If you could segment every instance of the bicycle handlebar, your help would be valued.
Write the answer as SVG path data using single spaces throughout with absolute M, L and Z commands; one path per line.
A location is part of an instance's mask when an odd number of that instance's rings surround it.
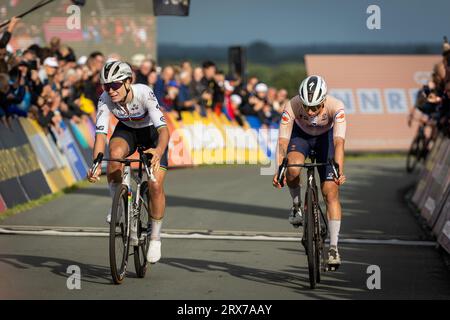
M 98 167 L 102 161 L 103 159 L 104 154 L 103 153 L 99 153 L 96 158 L 93 162 L 93 165 L 91 169 L 91 172 L 94 173 L 96 172 Z
M 288 159 L 284 158 L 281 165 L 279 167 L 277 176 L 277 180 L 281 187 L 284 187 L 284 178 L 286 171 L 287 167 L 294 167 L 311 168 L 325 166 L 331 166 L 333 171 L 333 176 L 338 180 L 340 176 L 339 171 L 339 164 L 338 164 L 333 160 L 335 159 L 329 159 L 328 163 L 317 163 L 295 164 L 288 164 Z
M 92 173 L 95 173 L 98 167 L 102 161 L 111 162 L 117 162 L 126 164 L 129 163 L 137 163 L 142 162 L 147 174 L 149 178 L 150 176 L 151 181 L 156 182 L 156 179 L 153 173 L 153 171 L 151 167 L 150 170 L 147 164 L 150 159 L 151 159 L 152 155 L 151 154 L 149 158 L 144 152 L 140 151 L 140 153 L 141 159 L 112 159 L 104 158 L 104 154 L 103 153 L 99 153 L 93 163 L 91 170 Z

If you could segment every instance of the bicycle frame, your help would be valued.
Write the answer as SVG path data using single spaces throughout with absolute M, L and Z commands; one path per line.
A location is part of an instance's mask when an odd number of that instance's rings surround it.
M 112 162 L 118 162 L 124 165 L 122 182 L 113 199 L 113 207 L 110 228 L 110 263 L 113 280 L 115 284 L 120 284 L 125 278 L 130 247 L 134 247 L 134 254 L 136 273 L 140 279 L 144 277 L 147 269 L 146 252 L 147 239 L 149 231 L 147 222 L 147 226 L 142 226 L 142 220 L 140 216 L 142 205 L 146 210 L 147 214 L 150 214 L 148 205 L 142 192 L 144 184 L 149 180 L 156 181 L 151 168 L 149 169 L 147 156 L 143 151 L 142 147 L 138 147 L 139 156 L 139 160 L 129 159 L 103 159 L 103 154 L 99 153 L 90 171 L 95 173 L 102 160 Z M 126 217 L 125 226 L 121 224 L 119 232 L 117 232 L 117 210 L 121 202 L 124 207 Z M 125 252 L 121 255 L 116 255 L 116 246 L 115 241 L 118 233 L 122 239 Z M 139 166 L 138 175 L 133 174 L 131 167 L 132 162 L 138 162 Z M 135 192 L 133 191 L 132 178 L 137 186 Z M 117 261 L 117 256 L 122 259 L 118 268 Z M 143 165 L 147 174 L 146 179 L 143 179 L 144 174 Z
M 128 215 L 126 235 L 128 240 L 130 235 L 130 231 L 133 227 L 133 231 L 137 229 L 137 216 L 139 213 L 137 211 L 141 202 L 144 206 L 148 207 L 148 204 L 144 202 L 141 196 L 141 188 L 143 181 L 143 165 L 148 178 L 149 177 L 151 181 L 156 182 L 156 180 L 153 174 L 152 169 L 148 167 L 147 163 L 148 159 L 143 148 L 139 147 L 138 149 L 139 155 L 139 160 L 127 159 L 103 159 L 103 154 L 99 153 L 97 157 L 94 161 L 94 165 L 91 172 L 95 172 L 96 168 L 102 161 L 117 162 L 123 163 L 124 165 L 122 184 L 126 186 L 128 191 L 127 211 Z M 138 176 L 137 177 L 132 173 L 131 166 L 132 162 L 139 162 Z M 131 178 L 136 182 L 137 188 L 136 193 L 133 193 L 131 182 Z M 134 221 L 130 221 L 132 217 Z
M 320 205 L 319 204 L 319 195 L 314 172 L 314 167 L 309 167 L 307 170 L 307 174 L 308 186 L 306 191 L 305 198 L 306 199 L 308 195 L 307 193 L 311 190 L 313 190 L 314 196 L 314 201 L 316 205 L 314 209 L 315 214 L 314 215 L 314 220 L 315 225 L 319 227 L 319 232 L 318 237 L 322 236 L 323 237 L 322 233 L 327 234 L 328 232 L 328 226 L 327 219 L 325 219 L 323 212 Z M 324 232 L 321 232 L 320 227 L 320 218 L 321 217 L 323 222 L 324 222 L 325 227 Z M 318 210 L 320 214 L 320 217 L 317 213 L 316 215 L 316 210 Z
M 152 171 L 148 167 L 147 162 L 147 158 L 142 149 L 139 148 L 138 150 L 140 157 L 139 161 L 138 176 L 134 175 L 131 169 L 131 164 L 132 160 L 125 160 L 125 165 L 123 175 L 123 180 L 122 184 L 126 186 L 128 190 L 128 224 L 130 227 L 127 231 L 127 238 L 130 234 L 130 231 L 137 232 L 137 217 L 139 214 L 138 210 L 140 206 L 141 202 L 146 207 L 148 213 L 148 205 L 141 196 L 141 187 L 143 182 L 143 177 L 144 177 L 142 168 L 143 164 L 148 177 L 153 181 L 155 181 Z M 131 183 L 132 177 L 135 182 L 137 186 L 135 194 L 133 193 Z

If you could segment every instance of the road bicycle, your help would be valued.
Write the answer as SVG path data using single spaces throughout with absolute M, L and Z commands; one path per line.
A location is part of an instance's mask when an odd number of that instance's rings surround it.
M 117 189 L 113 199 L 111 213 L 109 241 L 109 250 L 110 266 L 112 278 L 115 284 L 121 284 L 126 276 L 128 261 L 128 256 L 134 255 L 134 261 L 136 274 L 140 278 L 144 278 L 148 268 L 148 263 L 146 258 L 151 230 L 151 224 L 149 223 L 150 211 L 149 191 L 148 180 L 156 181 L 151 168 L 147 165 L 151 157 L 144 153 L 144 147 L 138 147 L 139 159 L 103 159 L 103 153 L 99 153 L 93 164 L 90 172 L 94 172 L 103 161 L 108 162 L 118 162 L 124 164 L 123 179 L 122 183 Z M 139 163 L 137 175 L 132 172 L 131 163 Z M 135 190 L 132 185 L 132 178 L 136 184 Z M 130 247 L 133 251 L 130 255 Z
M 277 179 L 281 186 L 284 186 L 284 178 L 287 168 L 292 167 L 299 167 L 307 169 L 307 186 L 305 194 L 304 209 L 303 235 L 301 241 L 307 255 L 310 285 L 311 289 L 315 288 L 317 283 L 321 282 L 321 271 L 336 271 L 339 265 L 330 265 L 326 262 L 325 249 L 325 240 L 328 235 L 328 223 L 319 203 L 319 191 L 316 183 L 315 172 L 315 168 L 326 166 L 332 166 L 334 177 L 339 178 L 339 166 L 331 158 L 328 163 L 316 163 L 315 153 L 311 152 L 310 157 L 311 163 L 299 164 L 288 164 L 288 158 L 283 159 L 282 163 L 279 167 Z

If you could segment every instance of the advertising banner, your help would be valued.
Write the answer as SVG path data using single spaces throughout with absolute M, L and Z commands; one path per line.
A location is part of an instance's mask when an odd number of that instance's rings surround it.
M 85 178 L 87 174 L 88 168 L 86 162 L 83 157 L 65 121 L 61 121 L 59 125 L 60 129 L 59 131 L 52 128 L 52 130 L 57 139 L 58 146 L 62 149 L 63 153 L 67 158 L 68 161 L 76 180 L 79 181 Z
M 49 187 L 38 163 L 37 158 L 18 120 L 13 118 L 10 122 L 10 128 L 0 124 L 0 138 L 1 142 L 0 159 L 1 167 L 0 180 L 3 184 L 0 191 L 8 207 L 10 207 L 27 201 L 36 199 L 51 192 Z
M 53 193 L 61 190 L 74 184 L 75 183 L 75 179 L 64 156 L 56 146 L 52 136 L 46 136 L 43 130 L 35 120 L 21 118 L 20 121 L 22 127 L 37 157 L 38 163 L 40 166 L 50 188 Z
M 442 60 L 441 56 L 433 55 L 305 55 L 305 61 L 308 75 L 317 74 L 323 76 L 327 83 L 330 94 L 344 102 L 347 121 L 346 150 L 353 151 L 407 151 L 416 132 L 417 126 L 407 127 L 407 115 L 414 104 L 417 91 L 429 80 L 434 65 Z

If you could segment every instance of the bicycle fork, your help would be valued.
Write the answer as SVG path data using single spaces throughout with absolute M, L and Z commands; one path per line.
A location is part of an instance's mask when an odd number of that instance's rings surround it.
M 122 184 L 126 186 L 127 188 L 127 219 L 126 238 L 130 240 L 130 230 L 132 227 L 130 223 L 132 222 L 131 216 L 133 213 L 132 197 L 131 186 L 131 169 L 130 164 L 125 164 L 122 181 Z
M 128 215 L 128 225 L 131 227 L 127 229 L 127 238 L 131 234 L 137 237 L 138 227 L 138 215 L 140 214 L 139 209 L 139 205 L 142 200 L 141 194 L 142 182 L 133 175 L 131 169 L 131 165 L 126 165 L 124 169 L 123 180 L 123 184 L 127 186 L 128 192 L 128 200 L 127 205 L 129 214 Z M 131 185 L 131 177 L 135 180 L 137 187 L 136 192 L 133 196 Z M 142 240 L 141 238 L 137 240 Z
M 306 193 L 306 199 L 307 199 L 309 192 L 313 192 L 314 201 L 313 202 L 313 214 L 314 224 L 316 227 L 314 230 L 313 241 L 319 241 L 320 250 L 323 250 L 326 237 L 328 233 L 328 224 L 320 205 L 319 206 L 318 191 L 317 185 L 314 182 L 314 177 L 313 173 L 308 173 L 308 187 Z M 303 235 L 302 243 L 306 251 L 306 241 Z M 307 208 L 304 208 L 305 213 Z M 311 222 L 306 221 L 310 224 Z M 304 204 L 306 205 L 306 200 Z

